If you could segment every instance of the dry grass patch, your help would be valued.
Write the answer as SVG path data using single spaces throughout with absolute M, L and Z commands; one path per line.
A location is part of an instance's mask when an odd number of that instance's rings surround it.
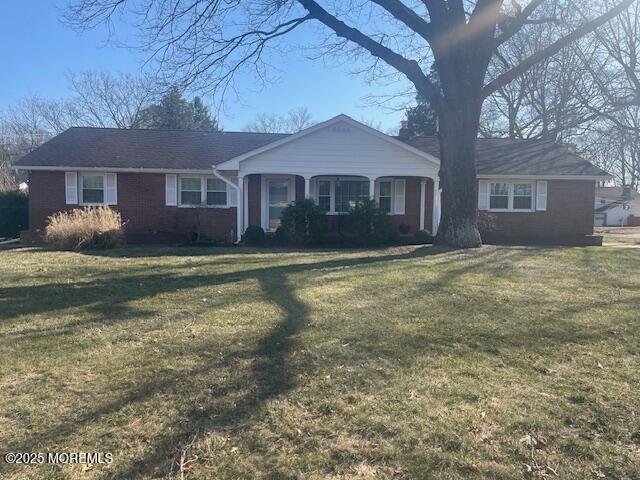
M 22 479 L 148 478 L 301 479 L 545 478 L 640 478 L 639 362 L 640 257 L 632 250 L 598 248 L 552 249 L 487 247 L 469 252 L 448 252 L 428 247 L 406 247 L 382 250 L 316 251 L 306 252 L 195 248 L 132 248 L 89 254 L 22 249 L 0 253 L 0 440 L 4 451 L 105 451 L 115 455 L 110 466 L 9 466 L 0 462 L 0 477 Z

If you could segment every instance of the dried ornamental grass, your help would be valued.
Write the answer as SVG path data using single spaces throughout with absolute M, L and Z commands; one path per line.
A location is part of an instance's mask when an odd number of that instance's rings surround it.
M 58 212 L 48 218 L 45 234 L 45 241 L 61 249 L 69 250 L 114 248 L 121 245 L 124 240 L 124 226 L 120 214 L 109 207 L 88 207 L 81 209 L 76 209 L 69 212 Z

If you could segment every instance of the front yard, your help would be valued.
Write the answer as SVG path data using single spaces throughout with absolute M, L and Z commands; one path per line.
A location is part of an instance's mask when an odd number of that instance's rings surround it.
M 110 465 L 10 466 L 0 461 L 0 478 L 151 478 L 222 479 L 308 479 L 543 478 L 640 478 L 640 254 L 632 249 L 592 248 L 539 249 L 486 247 L 470 252 L 444 252 L 431 247 L 405 247 L 375 251 L 308 251 L 303 253 L 184 248 L 127 249 L 100 254 L 60 253 L 31 249 L 0 252 L 0 452 L 111 452 L 114 460 Z

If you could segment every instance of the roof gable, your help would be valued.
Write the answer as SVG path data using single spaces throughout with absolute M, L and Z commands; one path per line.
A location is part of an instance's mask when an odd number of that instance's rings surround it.
M 248 159 L 297 141 L 326 129 L 338 129 L 347 127 L 358 130 L 401 149 L 409 152 L 427 161 L 433 166 L 439 166 L 440 162 L 439 158 L 425 151 L 415 147 L 394 137 L 385 134 L 362 123 L 357 121 L 346 115 L 342 114 L 320 123 L 296 133 L 240 155 L 225 163 L 218 165 L 219 169 L 237 170 L 240 163 Z

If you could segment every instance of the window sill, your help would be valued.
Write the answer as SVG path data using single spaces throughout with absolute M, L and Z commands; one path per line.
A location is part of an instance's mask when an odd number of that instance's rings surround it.
M 203 208 L 204 209 L 226 209 L 233 208 L 233 207 L 226 205 L 227 206 L 222 205 L 216 206 L 218 205 L 178 205 L 178 208 L 191 209 Z
M 486 211 L 493 213 L 536 213 L 536 210 L 529 210 L 509 209 L 487 209 Z

